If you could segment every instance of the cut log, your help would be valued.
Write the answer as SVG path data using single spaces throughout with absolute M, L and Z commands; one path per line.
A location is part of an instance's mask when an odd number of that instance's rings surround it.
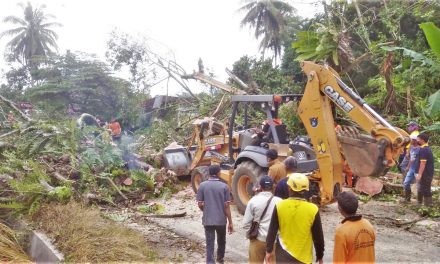
M 57 172 L 55 172 L 50 175 L 52 176 L 59 181 L 66 183 L 74 183 L 75 181 L 70 180 L 66 178 L 59 173 Z

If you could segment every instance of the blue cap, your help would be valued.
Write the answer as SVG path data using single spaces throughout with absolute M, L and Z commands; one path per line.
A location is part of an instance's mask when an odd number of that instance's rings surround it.
M 270 176 L 264 175 L 266 176 L 261 177 L 260 182 L 260 187 L 264 189 L 267 189 L 272 188 L 273 184 L 274 184 L 273 180 Z

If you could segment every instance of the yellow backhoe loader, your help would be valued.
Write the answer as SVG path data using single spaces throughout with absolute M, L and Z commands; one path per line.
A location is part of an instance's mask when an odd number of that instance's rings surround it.
M 306 129 L 311 142 L 307 140 L 298 140 L 290 141 L 286 138 L 285 127 L 274 125 L 271 110 L 275 102 L 275 95 L 233 95 L 231 99 L 233 106 L 226 137 L 234 140 L 225 139 L 223 147 L 227 144 L 229 149 L 223 152 L 223 156 L 228 155 L 228 159 L 218 162 L 222 165 L 221 178 L 228 183 L 239 211 L 243 214 L 247 203 L 253 194 L 253 188 L 258 182 L 259 178 L 267 172 L 267 162 L 265 154 L 269 148 L 277 149 L 282 160 L 288 155 L 297 156 L 299 171 L 308 173 L 311 184 L 310 196 L 320 204 L 330 204 L 342 189 L 344 163 L 346 162 L 354 174 L 359 177 L 378 176 L 385 174 L 387 170 L 395 165 L 398 157 L 409 140 L 409 136 L 405 131 L 390 124 L 376 112 L 361 98 L 353 90 L 343 83 L 339 75 L 330 67 L 309 62 L 302 62 L 301 66 L 307 77 L 307 82 L 303 95 L 281 95 L 282 102 L 299 101 L 297 111 Z M 262 108 L 267 114 L 267 119 L 270 125 L 271 142 L 258 146 L 249 144 L 253 131 L 245 130 L 238 132 L 232 131 L 239 105 L 244 103 L 246 112 L 248 103 L 260 103 Z M 357 126 L 337 129 L 334 119 L 333 105 L 339 107 Z M 204 176 L 200 176 L 198 180 L 202 181 Z

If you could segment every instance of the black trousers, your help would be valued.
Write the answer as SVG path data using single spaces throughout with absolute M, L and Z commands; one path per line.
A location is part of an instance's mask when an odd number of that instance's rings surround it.
M 217 255 L 216 259 L 217 261 L 222 263 L 224 258 L 225 253 L 226 235 L 226 225 L 221 225 L 223 226 L 204 226 L 205 230 L 206 246 L 206 263 L 215 263 L 214 258 L 214 247 L 215 237 L 217 234 L 217 244 L 218 246 L 217 251 Z
M 431 188 L 433 178 L 432 176 L 430 177 L 422 176 L 419 183 L 419 188 L 418 192 L 423 193 L 421 194 L 425 197 L 432 197 Z
M 300 264 L 303 263 L 292 256 L 282 248 L 278 239 L 277 239 L 275 251 L 276 259 L 276 263 L 296 263 Z

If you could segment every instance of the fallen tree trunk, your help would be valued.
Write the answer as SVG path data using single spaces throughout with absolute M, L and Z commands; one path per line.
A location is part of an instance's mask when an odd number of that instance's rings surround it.
M 185 212 L 181 212 L 183 213 L 167 214 L 146 214 L 136 213 L 137 216 L 151 218 L 175 218 L 182 217 L 186 216 L 187 213 Z
M 13 130 L 4 134 L 0 135 L 0 138 L 6 137 L 13 134 L 17 133 L 20 131 L 17 129 L 15 130 Z
M 15 105 L 13 102 L 6 98 L 1 95 L 0 94 L 0 99 L 6 103 L 17 112 L 22 116 L 22 118 L 26 120 L 27 121 L 32 121 L 32 119 L 25 114 L 17 107 Z

